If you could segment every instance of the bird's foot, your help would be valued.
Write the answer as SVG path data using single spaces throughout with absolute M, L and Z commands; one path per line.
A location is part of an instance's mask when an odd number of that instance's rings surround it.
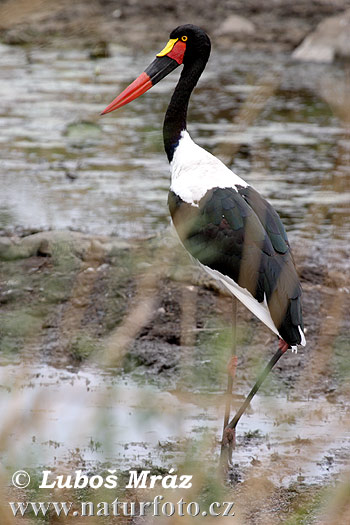
M 234 356 L 231 357 L 227 365 L 227 371 L 229 375 L 233 378 L 235 377 L 236 373 L 237 365 L 238 361 L 238 357 L 234 355 Z
M 279 350 L 280 350 L 284 353 L 288 350 L 289 346 L 284 340 L 280 338 L 279 341 L 278 346 Z
M 230 448 L 235 449 L 236 441 L 235 428 L 226 427 L 223 432 L 222 445 Z

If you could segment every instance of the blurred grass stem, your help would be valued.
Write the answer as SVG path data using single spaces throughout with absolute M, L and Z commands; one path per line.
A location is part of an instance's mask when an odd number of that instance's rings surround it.
M 226 447 L 224 440 L 225 434 L 225 430 L 229 422 L 232 395 L 233 379 L 235 374 L 237 349 L 237 339 L 236 335 L 237 331 L 237 299 L 233 297 L 232 310 L 233 315 L 232 320 L 232 335 L 231 358 L 228 367 L 228 377 L 226 395 L 225 415 L 224 416 L 223 433 L 221 445 L 220 464 L 224 473 L 232 461 L 232 451 L 235 445 L 234 440 L 230 440 Z

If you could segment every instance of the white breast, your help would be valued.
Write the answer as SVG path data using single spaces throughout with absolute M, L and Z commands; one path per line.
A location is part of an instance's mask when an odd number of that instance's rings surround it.
M 229 169 L 217 158 L 193 142 L 187 131 L 182 131 L 180 140 L 170 164 L 171 178 L 171 190 L 181 198 L 185 202 L 196 205 L 205 194 L 209 190 L 215 187 L 223 188 L 241 186 L 246 187 L 249 185 Z

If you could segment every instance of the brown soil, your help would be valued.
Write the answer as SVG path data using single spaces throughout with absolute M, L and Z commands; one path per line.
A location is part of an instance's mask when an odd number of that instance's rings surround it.
M 44 362 L 55 367 L 70 366 L 79 371 L 82 362 L 105 363 L 115 373 L 123 373 L 172 391 L 181 399 L 189 391 L 223 391 L 226 383 L 226 364 L 231 344 L 232 298 L 226 295 L 196 267 L 192 266 L 183 250 L 171 236 L 127 243 L 114 238 L 97 237 L 71 232 L 43 232 L 18 238 L 0 238 L 0 300 L 2 312 L 0 327 L 3 360 Z M 288 353 L 282 358 L 265 387 L 271 391 L 287 393 L 297 398 L 324 397 L 332 404 L 349 394 L 347 373 L 350 294 L 344 285 L 345 276 L 297 252 L 296 259 L 304 291 L 304 307 L 307 347 L 296 354 Z M 299 483 L 289 488 L 276 487 L 260 473 L 258 459 L 256 476 L 238 484 L 242 474 L 238 464 L 231 472 L 233 487 L 230 494 L 239 522 L 252 524 L 283 523 L 291 514 L 297 520 L 300 513 L 306 520 L 299 523 L 312 523 L 323 496 L 323 488 L 318 486 L 305 487 L 301 477 Z M 239 305 L 237 323 L 238 345 L 238 367 L 234 385 L 234 401 L 236 406 L 252 385 L 258 370 L 277 348 L 276 338 L 244 308 Z
M 0 265 L 2 288 L 0 299 L 4 318 L 14 316 L 27 319 L 28 314 L 36 319 L 36 329 L 27 333 L 14 331 L 9 321 L 4 323 L 2 332 L 4 349 L 23 347 L 23 351 L 32 358 L 46 358 L 48 364 L 67 366 L 91 358 L 95 360 L 107 355 L 111 341 L 122 338 L 125 325 L 128 336 L 121 348 L 123 361 L 115 362 L 113 357 L 109 365 L 123 366 L 126 371 L 142 370 L 149 378 L 157 378 L 167 384 L 167 388 L 176 388 L 181 361 L 195 355 L 195 361 L 204 359 L 198 348 L 205 346 L 209 359 L 215 348 L 224 364 L 228 356 L 231 337 L 229 332 L 222 347 L 212 338 L 214 334 L 230 330 L 232 319 L 232 299 L 196 267 L 192 266 L 182 248 L 171 238 L 149 240 L 147 243 L 135 241 L 130 244 L 111 238 L 94 237 L 77 233 L 45 232 L 18 239 L 3 238 Z M 335 359 L 342 361 L 347 340 L 350 299 L 344 275 L 300 254 L 295 254 L 304 292 L 303 300 L 307 342 L 307 347 L 296 354 L 288 352 L 276 367 L 276 383 L 298 395 L 307 386 L 310 395 L 341 393 L 341 380 Z M 251 385 L 256 374 L 257 361 L 265 362 L 276 348 L 276 338 L 248 311 L 239 304 L 237 321 L 238 339 L 238 369 L 236 381 L 237 392 L 243 393 Z M 209 389 L 222 389 L 225 383 L 224 367 L 209 383 L 197 386 Z M 182 384 L 186 389 L 192 386 Z

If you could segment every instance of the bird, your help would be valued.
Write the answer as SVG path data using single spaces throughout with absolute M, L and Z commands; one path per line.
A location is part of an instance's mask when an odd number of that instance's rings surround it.
M 187 113 L 190 96 L 207 64 L 211 49 L 211 42 L 206 32 L 197 26 L 188 24 L 179 26 L 172 31 L 166 45 L 147 68 L 101 112 L 102 116 L 129 103 L 146 92 L 179 66 L 183 66 L 181 74 L 172 96 L 165 115 L 163 127 L 164 148 L 170 165 L 171 181 L 168 197 L 168 204 L 172 220 L 181 242 L 192 258 L 212 277 L 218 281 L 234 296 L 240 301 L 278 337 L 278 349 L 258 378 L 242 406 L 227 426 L 227 440 L 233 440 L 232 432 L 244 411 L 274 365 L 289 348 L 296 352 L 298 345 L 306 346 L 301 301 L 302 291 L 285 228 L 277 212 L 259 192 L 237 175 L 220 160 L 194 142 L 187 129 Z

